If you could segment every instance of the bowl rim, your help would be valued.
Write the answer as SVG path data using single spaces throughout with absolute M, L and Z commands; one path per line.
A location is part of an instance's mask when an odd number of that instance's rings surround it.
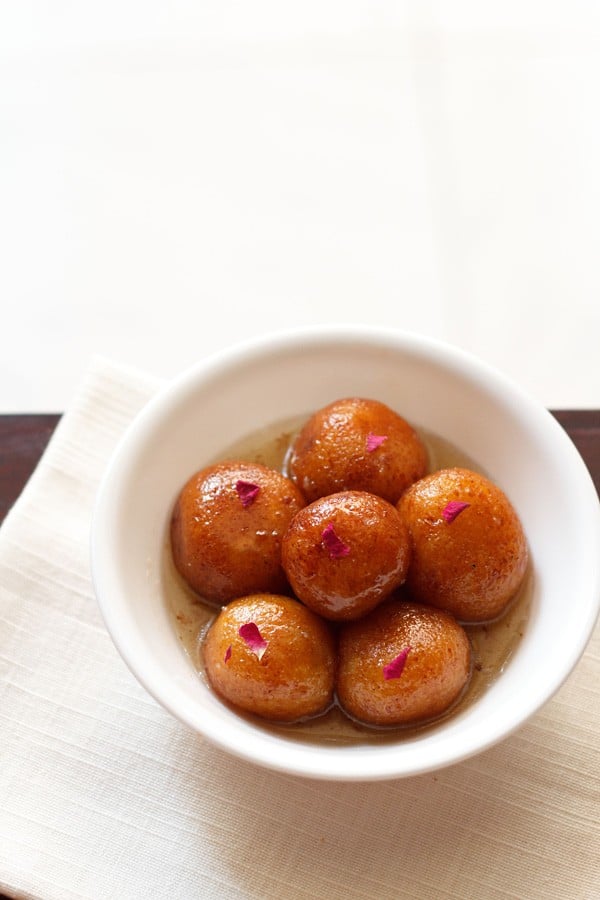
M 106 569 L 110 564 L 103 539 L 111 515 L 112 488 L 123 460 L 150 437 L 174 399 L 196 391 L 198 384 L 252 364 L 256 360 L 310 347 L 321 348 L 329 344 L 385 348 L 416 356 L 482 384 L 488 393 L 500 398 L 520 413 L 517 417 L 552 435 L 553 442 L 569 466 L 569 477 L 577 482 L 578 496 L 585 499 L 589 546 L 600 546 L 600 504 L 590 474 L 574 444 L 550 412 L 504 374 L 467 351 L 438 339 L 407 331 L 370 326 L 332 324 L 271 332 L 224 348 L 191 365 L 162 387 L 133 419 L 117 443 L 99 484 L 93 512 L 90 537 L 91 571 L 98 604 L 108 632 L 125 663 L 150 695 L 176 718 L 200 733 L 215 745 L 240 758 L 275 771 L 314 778 L 345 781 L 371 781 L 423 774 L 459 762 L 487 749 L 510 735 L 552 698 L 571 673 L 584 651 L 600 611 L 600 554 L 590 559 L 590 599 L 587 616 L 580 623 L 578 638 L 560 660 L 545 691 L 530 697 L 508 727 L 502 720 L 482 737 L 476 735 L 449 755 L 442 740 L 422 759 L 402 768 L 392 754 L 381 753 L 373 766 L 373 746 L 361 747 L 349 753 L 347 747 L 319 747 L 319 753 L 314 753 L 315 745 L 304 745 L 297 740 L 265 741 L 249 742 L 233 738 L 234 729 L 200 728 L 197 720 L 173 701 L 168 685 L 157 683 L 140 646 L 123 630 L 118 604 L 113 598 Z M 280 743 L 283 753 L 275 752 Z

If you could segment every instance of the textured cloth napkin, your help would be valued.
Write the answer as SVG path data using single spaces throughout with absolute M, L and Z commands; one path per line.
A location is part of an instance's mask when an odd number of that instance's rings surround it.
M 112 450 L 127 424 L 159 386 L 159 381 L 98 358 L 92 365 L 70 411 L 63 418 L 37 470 L 0 531 L 0 888 L 15 896 L 133 900 L 174 898 L 404 898 L 491 900 L 495 898 L 600 898 L 599 754 L 600 732 L 600 639 L 598 629 L 579 666 L 555 698 L 523 728 L 500 745 L 464 763 L 423 777 L 371 784 L 324 783 L 273 774 L 228 756 L 174 720 L 144 692 L 121 660 L 105 630 L 95 602 L 89 571 L 89 526 L 96 487 Z

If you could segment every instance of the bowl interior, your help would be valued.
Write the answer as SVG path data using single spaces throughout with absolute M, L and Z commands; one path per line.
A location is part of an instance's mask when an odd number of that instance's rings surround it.
M 600 593 L 597 549 L 600 532 L 597 496 L 583 462 L 564 433 L 549 414 L 493 370 L 457 350 L 427 340 L 400 334 L 327 331 L 280 336 L 228 351 L 183 374 L 149 404 L 128 431 L 113 458 L 100 489 L 92 529 L 92 567 L 95 586 L 107 627 L 128 665 L 152 695 L 181 720 L 234 754 L 276 769 L 314 777 L 363 780 L 411 775 L 458 761 L 496 742 L 523 722 L 549 698 L 572 669 L 583 650 L 597 616 Z M 337 398 L 352 395 L 372 397 L 387 403 L 414 424 L 442 436 L 469 454 L 506 491 L 521 518 L 529 542 L 534 580 L 530 616 L 522 642 L 502 675 L 478 701 L 434 729 L 380 745 L 319 746 L 270 732 L 224 707 L 199 678 L 178 642 L 167 611 L 161 564 L 173 502 L 186 479 L 231 444 L 260 427 L 305 414 Z

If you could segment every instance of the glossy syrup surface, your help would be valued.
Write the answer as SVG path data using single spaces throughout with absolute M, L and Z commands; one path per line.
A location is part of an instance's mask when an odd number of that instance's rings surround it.
M 392 728 L 372 728 L 353 721 L 335 705 L 325 714 L 309 720 L 291 724 L 269 723 L 236 710 L 241 715 L 262 727 L 293 739 L 321 743 L 350 744 L 395 741 L 436 726 L 445 719 L 458 713 L 477 700 L 501 674 L 517 648 L 526 627 L 532 590 L 532 575 L 528 572 L 520 592 L 501 618 L 491 623 L 464 626 L 471 640 L 473 668 L 469 683 L 458 701 L 442 716 L 430 723 Z M 203 667 L 200 649 L 203 637 L 219 609 L 207 603 L 188 587 L 175 569 L 167 542 L 162 566 L 163 582 L 174 627 L 181 645 L 201 679 L 208 684 Z M 295 435 L 306 419 L 302 418 L 279 423 L 256 432 L 226 448 L 216 461 L 232 459 L 259 462 L 285 473 L 287 452 Z M 486 474 L 467 454 L 448 442 L 428 432 L 417 429 L 428 450 L 430 471 L 448 467 L 459 466 Z

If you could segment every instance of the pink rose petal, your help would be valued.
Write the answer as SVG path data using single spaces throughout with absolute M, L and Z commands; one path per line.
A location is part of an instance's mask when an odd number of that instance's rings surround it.
M 260 662 L 268 646 L 268 641 L 263 639 L 257 626 L 253 621 L 240 626 L 238 632 L 249 648 L 257 657 Z
M 380 446 L 388 439 L 388 435 L 377 435 L 373 433 L 369 433 L 366 440 L 366 446 L 367 452 L 372 452 Z
M 384 680 L 398 679 L 401 676 L 405 666 L 408 655 L 412 648 L 407 646 L 388 664 L 383 667 L 383 676 Z
M 254 502 L 260 491 L 260 487 L 253 483 L 242 480 L 238 480 L 235 486 L 236 491 L 244 508 L 249 507 Z
M 442 516 L 448 524 L 452 523 L 457 516 L 471 505 L 465 502 L 457 501 L 450 501 L 446 506 L 442 512 Z
M 232 647 L 230 644 L 225 653 L 224 660 L 225 665 L 229 660 L 231 658 L 232 652 Z
M 332 523 L 329 523 L 322 532 L 321 538 L 324 545 L 328 551 L 330 559 L 336 559 L 345 557 L 349 555 L 350 549 L 338 536 L 335 531 Z

